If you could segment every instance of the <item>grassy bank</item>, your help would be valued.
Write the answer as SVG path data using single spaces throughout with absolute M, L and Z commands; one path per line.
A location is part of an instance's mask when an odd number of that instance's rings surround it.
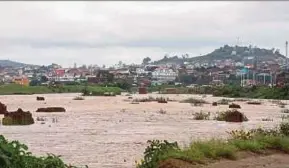
M 247 87 L 243 87 L 231 85 L 226 85 L 228 86 L 216 87 L 214 88 L 212 93 L 213 93 L 214 96 L 233 97 L 243 97 L 250 98 L 269 99 L 278 99 L 289 100 L 289 86 L 286 86 L 281 88 L 273 87 L 274 88 L 259 86 Z
M 52 154 L 47 155 L 49 156 L 40 157 L 34 156 L 29 152 L 28 153 L 28 148 L 26 145 L 22 144 L 17 141 L 10 141 L 6 140 L 4 136 L 0 135 L 0 167 L 3 168 L 77 168 L 74 166 L 68 165 L 63 162 L 60 157 Z
M 201 164 L 213 162 L 214 160 L 225 159 L 235 160 L 239 158 L 239 152 L 251 152 L 259 154 L 263 154 L 269 151 L 275 150 L 280 152 L 289 153 L 289 123 L 282 123 L 278 129 L 267 130 L 259 129 L 247 131 L 233 131 L 228 133 L 232 136 L 227 140 L 223 140 L 215 139 L 204 141 L 196 141 L 191 143 L 188 147 L 181 149 L 176 142 L 171 143 L 167 141 L 160 141 L 156 140 L 152 141 L 148 141 L 149 145 L 146 149 L 144 153 L 144 158 L 139 164 L 138 162 L 137 168 L 153 168 L 166 167 L 166 161 L 173 159 L 182 161 L 189 165 L 192 164 Z M 170 166 L 177 168 L 182 166 L 173 164 L 178 164 L 178 162 L 174 163 L 169 162 Z
M 0 85 L 0 95 L 4 95 L 23 94 L 28 94 L 26 95 L 33 94 L 38 94 L 57 93 L 82 93 L 86 88 L 87 93 L 94 93 L 91 95 L 103 95 L 103 93 L 108 92 L 112 92 L 116 94 L 120 94 L 121 93 L 121 89 L 116 87 L 108 87 L 92 86 L 76 85 L 69 85 L 53 86 L 55 87 L 49 86 L 23 86 L 15 84 L 8 84 L 6 85 Z

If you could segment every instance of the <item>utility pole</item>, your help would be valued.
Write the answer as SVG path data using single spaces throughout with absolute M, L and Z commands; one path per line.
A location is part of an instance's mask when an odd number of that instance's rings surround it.
M 286 41 L 285 44 L 285 49 L 286 63 L 286 70 L 288 70 L 288 41 Z

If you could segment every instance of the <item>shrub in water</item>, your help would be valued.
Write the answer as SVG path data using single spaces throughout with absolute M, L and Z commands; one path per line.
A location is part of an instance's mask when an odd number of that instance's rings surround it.
M 289 109 L 283 109 L 282 108 L 281 113 L 289 113 Z
M 188 99 L 186 99 L 179 102 L 182 103 L 191 103 L 191 105 L 196 106 L 202 106 L 203 104 L 207 104 L 208 102 L 202 99 L 190 98 Z
M 72 99 L 74 100 L 84 100 L 84 97 L 78 96 L 74 98 Z
M 240 109 L 242 107 L 240 105 L 233 103 L 229 105 L 229 108 L 236 108 Z
M 234 122 L 241 122 L 248 121 L 248 118 L 242 113 L 235 109 L 231 110 L 229 110 L 222 112 L 217 113 L 217 116 L 214 118 L 219 121 Z
M 65 112 L 66 111 L 65 108 L 61 107 L 49 107 L 45 108 L 39 108 L 35 111 L 38 112 Z
M 44 101 L 46 99 L 43 97 L 39 97 L 37 96 L 36 100 L 39 101 Z
M 167 100 L 165 98 L 161 97 L 162 98 L 157 98 L 157 102 L 160 103 L 167 103 Z
M 228 99 L 222 99 L 216 102 L 219 104 L 223 105 L 227 105 L 232 101 Z
M 283 135 L 288 136 L 289 136 L 289 123 L 287 122 L 282 122 L 280 125 L 280 131 Z
M 283 120 L 288 120 L 289 119 L 289 115 L 282 115 L 281 118 Z
M 259 101 L 250 101 L 246 103 L 249 104 L 256 105 L 260 105 L 263 104 Z
M 166 114 L 166 111 L 162 109 L 161 109 L 157 112 L 161 114 Z
M 34 119 L 32 118 L 32 114 L 28 111 L 29 112 L 25 112 L 21 109 L 16 110 L 18 111 L 12 112 L 8 112 L 4 114 L 4 118 L 2 120 L 2 124 L 5 125 L 27 125 L 34 124 Z
M 209 120 L 210 114 L 210 112 L 206 113 L 202 111 L 200 112 L 194 113 L 193 116 L 194 114 L 194 119 L 197 120 Z

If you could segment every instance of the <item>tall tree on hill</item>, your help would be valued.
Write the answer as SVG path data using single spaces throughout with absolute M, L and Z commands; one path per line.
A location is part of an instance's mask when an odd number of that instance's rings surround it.
M 144 57 L 142 64 L 144 65 L 148 64 L 151 60 L 151 58 L 147 57 L 145 59 Z

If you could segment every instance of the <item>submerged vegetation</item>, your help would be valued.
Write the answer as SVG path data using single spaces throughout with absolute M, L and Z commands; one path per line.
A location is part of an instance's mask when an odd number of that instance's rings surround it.
M 216 118 L 215 116 L 215 120 L 221 121 L 232 122 L 241 122 L 248 121 L 248 118 L 242 113 L 235 109 L 231 109 L 233 110 L 221 111 L 223 112 L 218 112 Z
M 235 130 L 228 132 L 230 137 L 226 140 L 216 139 L 207 140 L 203 141 L 197 141 L 193 142 L 187 147 L 182 149 L 179 147 L 177 142 L 160 141 L 158 140 L 148 141 L 149 146 L 145 150 L 144 154 L 144 158 L 137 164 L 136 168 L 153 168 L 168 167 L 181 168 L 178 161 L 180 161 L 187 165 L 198 164 L 202 164 L 214 161 L 214 160 L 225 159 L 235 160 L 239 158 L 239 152 L 252 152 L 257 154 L 261 153 L 265 153 L 270 150 L 275 150 L 280 151 L 285 153 L 289 153 L 289 123 L 281 123 L 279 128 L 273 129 L 255 129 L 247 131 L 241 130 Z
M 202 111 L 198 112 L 197 112 L 193 114 L 195 120 L 209 120 L 210 118 L 210 112 L 206 113 Z
M 208 102 L 202 99 L 193 98 L 190 98 L 180 101 L 180 103 L 190 103 L 195 106 L 200 106 L 204 104 L 208 104 Z

